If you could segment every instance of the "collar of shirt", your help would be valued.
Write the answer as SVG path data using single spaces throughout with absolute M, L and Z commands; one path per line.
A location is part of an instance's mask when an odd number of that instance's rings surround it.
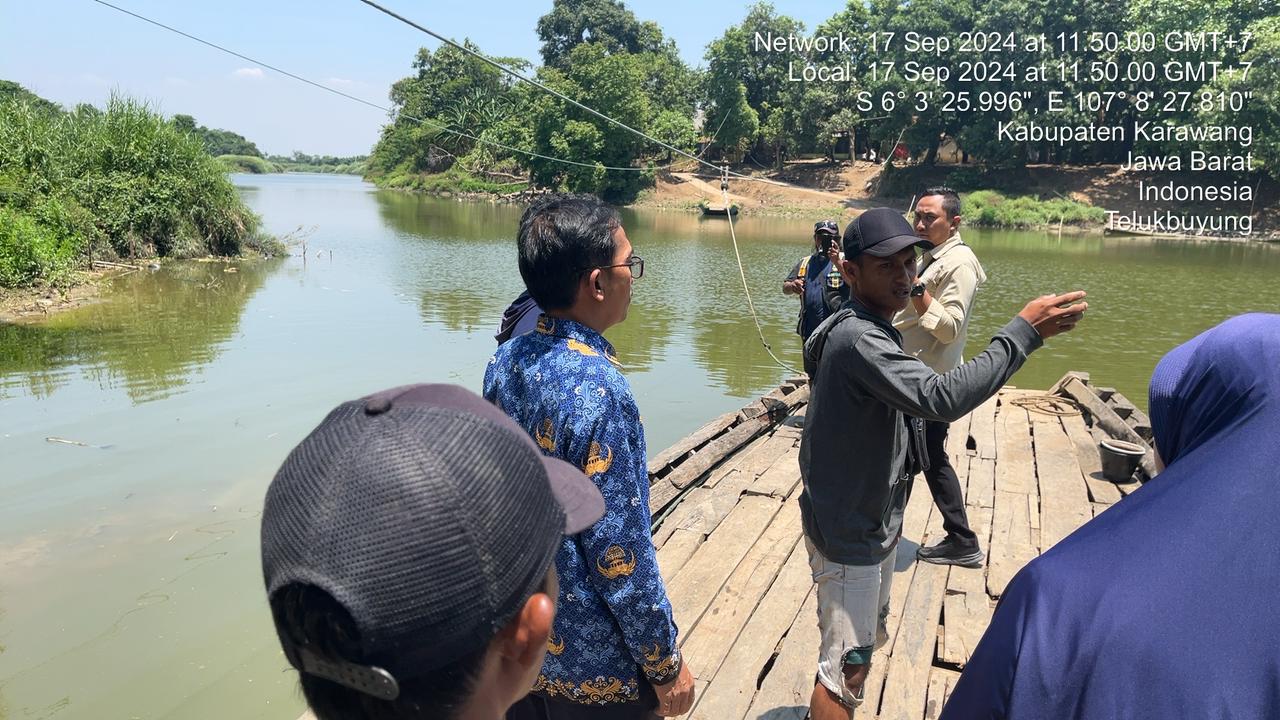
M 557 318 L 543 313 L 538 319 L 536 331 L 541 334 L 565 339 L 571 342 L 577 342 L 604 356 L 610 362 L 616 366 L 621 367 L 614 348 L 599 332 L 578 322 L 565 318 Z
M 893 326 L 892 322 L 886 320 L 868 309 L 855 298 L 851 296 L 846 302 L 843 307 L 849 309 L 858 317 L 867 321 L 871 322 L 885 330 L 895 341 L 900 347 L 902 344 L 902 337 L 900 331 Z
M 953 232 L 946 241 L 941 244 L 931 248 L 922 254 L 920 261 L 920 271 L 938 259 L 949 250 L 963 243 L 959 232 Z

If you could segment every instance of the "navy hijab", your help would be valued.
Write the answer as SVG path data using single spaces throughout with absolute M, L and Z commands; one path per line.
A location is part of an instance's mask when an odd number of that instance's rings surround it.
M 1252 314 L 1233 318 L 1174 349 L 1159 362 L 1150 384 L 1150 410 L 1156 446 L 1167 468 L 1138 491 L 1076 531 L 1014 577 L 943 712 L 942 719 L 997 718 L 1052 720 L 1068 718 L 1280 718 L 1280 315 Z

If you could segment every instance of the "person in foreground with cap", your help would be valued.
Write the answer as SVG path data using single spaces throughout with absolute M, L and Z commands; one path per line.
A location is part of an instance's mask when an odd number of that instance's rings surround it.
M 900 214 L 886 207 L 866 211 L 847 226 L 843 241 L 845 257 L 839 268 L 852 294 L 842 309 L 817 328 L 805 346 L 806 357 L 816 363 L 818 392 L 812 393 L 798 458 L 804 487 L 800 500 L 804 532 L 817 592 L 820 635 L 818 670 L 810 707 L 811 720 L 847 720 L 860 702 L 874 647 L 883 638 L 896 549 L 912 477 L 927 461 L 922 420 L 951 422 L 991 397 L 1046 338 L 1074 328 L 1087 308 L 1082 291 L 1040 297 L 1032 301 L 998 333 L 981 355 L 940 376 L 918 359 L 903 352 L 892 318 L 908 304 L 916 267 L 916 248 L 924 243 Z
M 800 296 L 801 304 L 796 329 L 804 342 L 822 321 L 839 309 L 848 297 L 847 288 L 832 258 L 835 253 L 831 251 L 839 245 L 840 233 L 837 223 L 833 220 L 823 220 L 814 224 L 814 253 L 799 259 L 783 283 L 783 293 Z M 805 369 L 812 382 L 815 370 L 805 359 Z
M 529 436 L 499 410 L 469 391 L 450 385 L 417 385 L 391 389 L 340 405 L 290 453 L 268 488 L 262 519 L 262 561 L 270 608 L 286 659 L 300 674 L 301 688 L 318 720 L 495 720 L 528 691 L 544 656 L 556 609 L 557 583 L 553 560 L 563 538 L 592 525 L 605 510 L 599 492 L 577 467 L 542 455 Z
M 685 714 L 693 703 L 693 679 L 678 649 L 676 624 L 659 570 L 650 531 L 649 489 L 644 431 L 634 399 L 612 346 L 601 334 L 627 317 L 633 281 L 643 275 L 644 262 L 635 254 L 615 211 L 593 196 L 553 195 L 534 201 L 521 218 L 517 241 L 520 272 L 533 299 L 544 310 L 534 331 L 501 344 L 487 366 L 483 396 L 514 417 L 546 453 L 582 469 L 601 490 L 607 509 L 602 520 L 563 541 L 555 561 L 561 582 L 559 609 L 548 653 L 530 696 L 513 708 L 508 718 L 545 720 L 567 718 L 647 718 Z

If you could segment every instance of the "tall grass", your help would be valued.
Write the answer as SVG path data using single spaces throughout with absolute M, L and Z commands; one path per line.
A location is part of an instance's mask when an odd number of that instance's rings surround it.
M 260 231 L 260 220 L 243 203 L 219 163 L 207 154 L 199 140 L 177 129 L 144 103 L 114 95 L 103 110 L 85 107 L 70 113 L 50 111 L 19 98 L 0 102 L 0 208 L 6 228 L 0 238 L 0 285 L 12 286 L 65 281 L 73 269 L 95 258 L 168 256 L 235 255 L 246 249 L 275 251 L 278 245 Z
M 980 226 L 1026 228 L 1060 224 L 1082 226 L 1102 224 L 1107 218 L 1103 209 L 1066 199 L 1040 200 L 1034 197 L 1024 196 L 1009 198 L 996 191 L 984 190 L 965 195 L 963 216 L 968 223 Z

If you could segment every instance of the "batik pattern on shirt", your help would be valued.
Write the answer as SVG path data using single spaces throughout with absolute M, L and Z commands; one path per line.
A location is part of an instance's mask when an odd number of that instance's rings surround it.
M 638 700 L 641 673 L 654 685 L 671 681 L 682 663 L 676 645 L 677 631 L 651 539 L 647 461 L 643 428 L 633 396 L 611 346 L 599 333 L 577 322 L 542 315 L 535 331 L 502 344 L 487 366 L 483 396 L 500 407 L 530 433 L 544 453 L 578 466 L 594 481 L 605 499 L 606 511 L 602 519 L 581 534 L 566 538 L 555 559 L 560 582 L 559 604 L 546 659 L 533 691 L 544 695 L 587 704 L 612 704 Z

